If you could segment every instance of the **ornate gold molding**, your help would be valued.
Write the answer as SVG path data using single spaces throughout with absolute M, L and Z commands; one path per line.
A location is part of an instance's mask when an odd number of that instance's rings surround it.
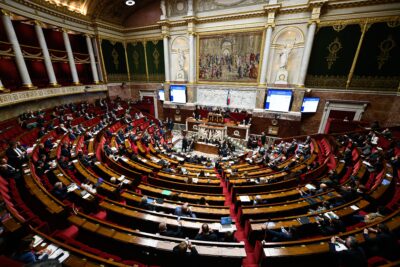
M 344 26 L 352 24 L 359 24 L 363 25 L 367 22 L 371 24 L 383 22 L 390 22 L 395 23 L 396 21 L 400 21 L 400 16 L 382 16 L 380 17 L 363 18 L 347 19 L 335 20 L 323 21 L 323 20 L 317 25 L 320 27 L 326 27 L 330 26 L 334 27 L 340 25 L 340 26 Z
M 54 97 L 67 95 L 78 94 L 86 93 L 85 86 L 67 86 L 69 87 L 48 88 L 29 91 L 22 91 L 9 93 L 0 95 L 0 107 L 6 106 L 19 103 L 41 99 Z M 90 92 L 102 92 L 107 91 L 107 85 L 91 85 Z

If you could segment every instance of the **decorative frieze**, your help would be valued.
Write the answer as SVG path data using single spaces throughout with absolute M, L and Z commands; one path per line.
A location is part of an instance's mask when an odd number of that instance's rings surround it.
M 97 92 L 107 91 L 107 85 L 92 85 L 90 86 L 76 86 L 53 88 L 48 88 L 36 90 L 24 91 L 12 93 L 4 94 L 0 95 L 0 107 L 11 105 L 23 102 L 31 101 L 39 99 L 54 97 L 67 95 Z

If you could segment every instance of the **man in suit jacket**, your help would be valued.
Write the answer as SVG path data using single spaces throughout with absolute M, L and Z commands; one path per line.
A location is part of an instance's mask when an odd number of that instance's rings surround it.
M 359 246 L 357 241 L 355 237 L 350 236 L 343 240 L 338 237 L 332 237 L 329 246 L 330 252 L 335 256 L 334 258 L 338 260 L 339 266 L 348 267 L 367 267 L 367 259 L 363 249 Z M 340 243 L 345 244 L 348 249 L 340 251 L 336 251 L 336 242 Z
M 25 163 L 26 159 L 27 161 L 26 154 L 17 147 L 17 143 L 15 142 L 11 142 L 8 149 L 6 151 L 6 155 L 8 159 L 9 164 L 15 168 L 20 168 L 24 161 Z
M 364 229 L 364 238 L 366 242 L 365 245 L 367 251 L 372 255 L 377 255 L 393 261 L 399 258 L 398 252 L 399 250 L 399 246 L 394 234 L 392 233 L 386 225 L 381 223 L 377 225 L 377 229 Z M 375 232 L 376 236 L 373 238 L 369 236 L 369 232 Z
M 161 222 L 159 225 L 159 234 L 163 236 L 175 237 L 176 238 L 181 238 L 183 237 L 182 224 L 183 223 L 179 222 L 179 225 L 177 229 L 175 230 L 169 230 L 165 222 Z
M 212 241 L 217 242 L 218 240 L 218 239 L 217 235 L 210 230 L 208 224 L 204 223 L 201 227 L 198 234 L 196 235 L 195 240 L 208 241 Z
M 189 217 L 196 218 L 196 215 L 192 212 L 191 208 L 188 203 L 184 203 L 181 207 L 176 207 L 174 214 L 175 215 L 181 217 Z
M 8 164 L 7 159 L 3 158 L 1 159 L 0 170 L 0 174 L 3 178 L 8 179 L 17 179 L 21 178 L 21 174 L 19 169 L 17 169 L 12 166 Z

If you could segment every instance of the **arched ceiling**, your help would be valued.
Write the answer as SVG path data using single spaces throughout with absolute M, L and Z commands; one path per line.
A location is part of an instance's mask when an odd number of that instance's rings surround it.
M 128 6 L 125 4 L 125 0 L 34 0 L 34 2 L 41 3 L 46 2 L 46 4 L 55 5 L 86 16 L 90 19 L 95 20 L 100 20 L 120 25 L 123 25 L 125 20 L 141 8 L 157 0 L 135 0 L 136 4 L 132 6 Z

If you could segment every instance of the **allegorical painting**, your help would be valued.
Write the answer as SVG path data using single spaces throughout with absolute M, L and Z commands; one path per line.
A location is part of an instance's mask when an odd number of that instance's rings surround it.
M 260 64 L 260 55 L 262 40 L 262 32 L 251 32 L 247 33 L 235 33 L 220 35 L 204 36 L 200 36 L 199 43 L 198 77 L 199 81 L 226 82 L 238 82 L 253 83 L 257 82 Z

